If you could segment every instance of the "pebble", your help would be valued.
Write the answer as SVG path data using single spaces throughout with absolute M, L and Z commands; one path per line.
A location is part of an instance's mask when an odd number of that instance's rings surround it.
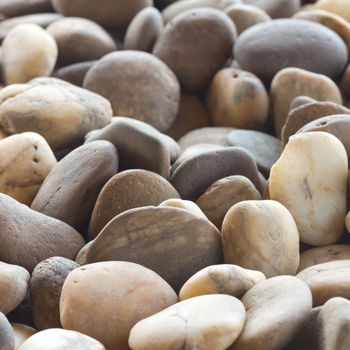
M 350 11 L 347 0 L 318 0 L 315 5 L 316 9 L 319 9 L 328 11 L 337 14 L 341 16 L 348 21 L 350 21 Z
M 33 335 L 29 338 L 20 346 L 18 350 L 63 350 L 67 349 L 82 350 L 105 350 L 105 347 L 101 343 L 94 339 L 81 333 L 69 330 L 59 329 L 50 329 L 39 332 Z
M 183 91 L 187 93 L 198 93 L 203 91 L 207 88 L 216 72 L 225 65 L 226 61 L 231 57 L 236 34 L 236 30 L 232 21 L 223 12 L 216 9 L 206 8 L 200 8 L 187 11 L 173 18 L 165 27 L 154 47 L 153 54 L 166 63 L 175 74 L 178 79 Z
M 261 200 L 261 195 L 252 182 L 246 177 L 237 175 L 235 176 L 229 176 L 221 179 L 213 183 L 198 199 L 196 203 L 212 223 L 214 223 L 218 229 L 220 229 L 225 216 L 228 211 L 233 205 L 246 200 Z
M 271 18 L 265 11 L 258 7 L 254 5 L 240 4 L 235 4 L 230 6 L 225 9 L 226 14 L 231 18 L 235 25 L 237 30 L 238 36 L 245 30 L 259 23 L 265 22 L 271 20 Z
M 346 46 L 342 39 L 333 31 L 326 27 L 320 24 L 304 20 L 292 19 L 279 19 L 258 24 L 250 28 L 240 35 L 236 42 L 234 52 L 234 56 L 241 68 L 241 69 L 249 71 L 265 81 L 271 81 L 275 74 L 285 67 L 295 67 L 326 75 L 332 78 L 337 77 L 343 70 L 348 60 L 348 55 Z
M 222 261 L 222 252 L 220 234 L 217 228 L 205 218 L 191 213 L 187 210 L 171 207 L 157 207 L 147 206 L 126 211 L 112 219 L 102 230 L 86 251 L 86 263 L 92 263 L 102 261 L 128 261 L 140 264 L 149 268 L 157 273 L 169 283 L 177 292 L 188 278 L 201 269 L 209 265 L 217 264 Z
M 346 244 L 335 244 L 333 245 L 329 245 L 308 249 L 301 253 L 300 258 L 300 262 L 299 266 L 298 271 L 299 272 L 309 267 L 320 264 L 338 260 L 345 260 L 350 259 L 350 246 Z
M 164 26 L 162 17 L 159 10 L 152 7 L 147 7 L 138 13 L 133 19 L 129 25 L 126 32 L 124 40 L 124 49 L 129 50 L 137 50 L 141 51 L 152 52 L 153 47 L 158 38 L 163 30 Z
M 290 111 L 303 105 L 305 105 L 311 103 L 317 102 L 318 101 L 309 96 L 305 96 L 301 95 L 302 96 L 298 96 L 293 99 L 290 105 L 289 110 Z
M 210 124 L 209 116 L 207 111 L 203 103 L 194 95 L 186 95 L 182 94 L 180 100 L 179 111 L 177 116 L 175 120 L 171 126 L 165 133 L 176 140 L 180 139 L 182 137 L 193 130 L 197 130 L 201 128 L 208 127 Z
M 12 350 L 14 349 L 15 341 L 15 337 L 13 329 L 11 325 L 4 314 L 0 312 L 0 349 L 3 350 Z
M 19 348 L 26 340 L 37 332 L 34 328 L 24 325 L 25 324 L 11 323 L 14 332 L 15 338 L 15 343 L 14 350 L 18 350 Z
M 121 172 L 111 178 L 102 189 L 96 201 L 91 217 L 88 236 L 90 240 L 95 238 L 109 221 L 118 215 L 130 209 L 147 206 L 156 206 L 168 199 L 173 198 L 179 198 L 179 194 L 167 180 L 155 173 L 146 170 L 138 169 L 133 169 Z
M 52 328 L 61 328 L 59 305 L 62 287 L 66 278 L 71 271 L 80 266 L 78 264 L 68 259 L 61 257 L 53 257 L 43 261 L 37 265 L 32 273 L 30 284 L 30 296 L 33 318 L 35 325 L 38 330 L 42 330 Z
M 288 116 L 290 105 L 294 98 L 301 95 L 301 94 L 309 96 L 319 101 L 329 101 L 342 104 L 341 92 L 335 83 L 325 75 L 313 73 L 309 71 L 294 67 L 281 70 L 274 78 L 271 84 L 271 88 L 270 93 L 275 130 L 277 135 L 279 136 Z
M 140 10 L 153 4 L 153 0 L 134 0 L 131 2 L 125 2 L 125 0 L 102 0 L 98 3 L 94 0 L 76 0 L 73 2 L 69 0 L 50 0 L 55 11 L 64 15 L 65 16 L 70 17 L 74 16 L 87 18 L 100 24 L 105 27 L 115 29 L 125 30 L 132 19 Z
M 196 200 L 216 181 L 225 177 L 233 175 L 241 175 L 250 179 L 259 192 L 263 192 L 258 173 L 256 162 L 250 153 L 244 149 L 237 147 L 226 147 L 228 148 L 206 152 L 192 157 L 183 161 L 172 174 L 170 178 L 170 182 L 179 193 L 182 199 Z M 206 171 L 199 171 L 199 169 L 206 169 Z
M 349 95 L 350 95 L 350 64 L 349 64 L 346 69 L 341 82 L 341 86 L 345 92 Z
M 291 214 L 284 206 L 277 202 L 269 200 L 257 201 L 250 200 L 240 202 L 234 205 L 226 214 L 222 226 L 222 238 L 224 259 L 225 263 L 238 265 L 244 268 L 261 271 L 268 278 L 280 275 L 294 275 L 298 269 L 300 256 L 299 255 L 299 236 L 296 224 Z
M 214 126 L 232 127 L 246 129 L 261 129 L 266 125 L 269 114 L 269 96 L 262 82 L 255 75 L 248 72 L 233 68 L 225 68 L 216 73 L 210 85 L 207 100 L 207 105 L 211 120 Z
M 192 298 L 171 306 L 164 310 L 139 322 L 132 328 L 129 339 L 129 345 L 132 350 L 180 350 L 185 346 L 189 349 L 218 350 L 225 350 L 237 339 L 241 332 L 245 321 L 245 310 L 243 304 L 237 299 L 228 295 L 207 295 Z
M 130 50 L 110 53 L 97 62 L 88 72 L 85 77 L 83 87 L 105 97 L 111 102 L 115 115 L 129 117 L 137 119 L 146 122 L 161 131 L 168 130 L 178 114 L 180 95 L 180 89 L 179 84 L 174 74 L 169 67 L 156 57 L 146 52 L 137 52 Z
M 330 299 L 334 297 L 343 297 L 349 299 L 350 297 L 349 289 L 350 283 L 350 260 L 337 260 L 315 265 L 307 268 L 298 273 L 297 277 L 308 284 L 312 292 L 314 306 L 321 306 Z
M 4 78 L 6 84 L 25 83 L 36 77 L 50 76 L 56 63 L 58 52 L 57 45 L 54 39 L 43 29 L 37 25 L 33 24 L 21 24 L 12 29 L 6 36 L 2 44 L 2 63 Z
M 236 265 L 223 264 L 221 265 L 213 265 L 205 268 L 196 273 L 188 280 L 185 283 L 180 290 L 179 295 L 180 300 L 184 300 L 202 295 L 213 294 L 225 294 L 240 298 L 251 288 L 256 284 L 266 280 L 264 274 L 259 271 L 244 269 Z
M 28 270 L 31 273 L 37 264 L 47 258 L 54 256 L 63 256 L 74 260 L 78 252 L 84 244 L 84 241 L 80 234 L 67 224 L 58 220 L 37 212 L 18 202 L 5 194 L 0 194 L 0 200 L 1 208 L 0 217 L 2 224 L 2 228 L 0 232 L 0 240 L 2 248 L 0 252 L 0 261 L 21 266 Z
M 60 220 L 81 231 L 87 226 L 97 198 L 102 188 L 109 179 L 118 172 L 118 154 L 114 145 L 107 141 L 96 141 L 84 145 L 72 151 L 58 163 L 50 173 L 41 187 L 32 204 L 31 208 L 41 213 Z
M 252 154 L 257 163 L 258 168 L 264 175 L 268 177 L 272 166 L 279 158 L 282 152 L 282 145 L 280 140 L 268 134 L 261 132 L 250 130 L 242 130 L 238 129 L 233 131 L 229 134 L 227 138 L 230 145 L 244 148 Z
M 47 27 L 47 31 L 55 40 L 58 46 L 58 59 L 60 63 L 65 65 L 87 61 L 96 60 L 117 49 L 116 44 L 112 38 L 103 28 L 93 21 L 87 19 L 76 17 L 58 19 Z
M 128 350 L 128 339 L 131 328 L 139 321 L 176 303 L 178 299 L 172 288 L 156 273 L 142 266 L 133 263 L 118 261 L 105 262 L 86 265 L 76 269 L 71 272 L 64 283 L 60 303 L 60 309 L 61 321 L 64 328 L 81 332 L 98 340 L 109 350 L 119 349 Z M 84 298 L 81 297 L 81 291 L 84 291 Z
M 3 130 L 10 134 L 14 134 L 29 131 L 37 132 L 43 136 L 54 151 L 68 149 L 76 146 L 82 143 L 86 133 L 92 130 L 103 127 L 110 122 L 112 115 L 112 111 L 110 103 L 103 97 L 58 79 L 54 78 L 38 78 L 31 81 L 27 84 L 17 84 L 8 86 L 0 91 L 0 125 Z
M 30 132 L 17 134 L 7 137 L 0 141 L 0 191 L 10 196 L 18 201 L 27 205 L 31 204 L 45 179 L 57 163 L 56 159 L 51 149 L 44 138 L 38 134 Z
M 204 214 L 197 204 L 193 202 L 188 200 L 184 200 L 177 198 L 171 198 L 173 199 L 168 199 L 159 204 L 159 207 L 169 207 L 183 209 L 194 215 L 204 219 L 207 219 L 206 215 Z
M 290 276 L 277 276 L 257 284 L 246 293 L 241 300 L 245 307 L 247 312 L 245 325 L 241 334 L 237 341 L 230 349 L 235 350 L 253 350 L 257 349 L 276 350 L 284 348 L 297 334 L 304 325 L 310 314 L 312 303 L 312 296 L 310 290 L 306 284 L 297 278 Z
M 26 296 L 29 288 L 29 284 L 30 276 L 27 270 L 19 266 L 13 265 L 8 264 L 0 261 L 0 277 L 1 281 L 0 292 L 0 312 L 4 313 L 5 315 L 9 313 L 19 306 Z
M 291 110 L 289 113 L 281 132 L 281 138 L 284 145 L 286 145 L 290 137 L 296 133 L 305 126 L 323 117 L 331 116 L 340 114 L 344 115 L 345 114 L 350 115 L 350 110 L 344 106 L 340 104 L 333 102 L 328 101 L 324 102 L 312 102 L 301 106 Z
M 335 243 L 341 236 L 344 230 L 344 224 L 346 213 L 346 197 L 348 165 L 347 156 L 344 146 L 335 136 L 325 132 L 312 132 L 297 134 L 290 138 L 280 158 L 272 168 L 269 180 L 269 189 L 271 199 L 279 201 L 291 212 L 297 224 L 301 241 L 310 245 L 317 246 Z
M 7 17 L 15 17 L 27 14 L 35 13 L 48 12 L 52 12 L 51 0 L 14 0 L 16 1 L 10 0 L 3 0 L 0 5 L 0 12 Z
M 132 168 L 150 170 L 164 177 L 169 177 L 171 163 L 177 158 L 180 151 L 178 144 L 169 137 L 161 133 L 156 129 L 146 123 L 131 118 L 119 117 L 115 117 L 111 123 L 101 130 L 94 131 L 86 135 L 86 143 L 98 140 L 106 140 L 113 143 L 117 149 L 119 158 L 120 168 L 124 170 Z M 129 142 L 132 138 L 133 142 Z
M 258 7 L 265 11 L 269 15 L 273 18 L 280 18 L 291 17 L 294 13 L 298 11 L 300 7 L 300 0 L 244 0 L 244 3 Z

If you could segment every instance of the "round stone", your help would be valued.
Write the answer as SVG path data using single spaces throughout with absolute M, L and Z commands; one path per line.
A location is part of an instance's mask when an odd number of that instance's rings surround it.
M 261 282 L 266 279 L 262 272 L 244 269 L 236 265 L 223 264 L 221 265 L 215 265 L 204 268 L 188 279 L 181 289 L 179 295 L 180 301 L 202 295 L 213 294 L 225 294 L 240 298 L 251 288 L 256 284 Z
M 128 339 L 131 328 L 139 321 L 166 308 L 177 302 L 177 296 L 170 286 L 154 272 L 140 265 L 121 261 L 117 262 L 106 262 L 87 265 L 74 270 L 69 274 L 63 286 L 60 304 L 61 321 L 64 328 L 79 331 L 100 341 L 109 350 L 119 349 L 128 350 Z
M 227 213 L 224 219 L 222 227 L 222 238 L 224 258 L 225 263 L 234 264 L 238 265 L 244 268 L 261 271 L 268 278 L 280 275 L 294 275 L 299 265 L 299 236 L 297 227 L 292 216 L 286 208 L 278 202 L 269 200 L 261 201 L 244 201 L 234 205 Z
M 348 59 L 348 54 L 346 46 L 342 39 L 333 31 L 326 27 L 320 24 L 304 20 L 292 19 L 281 19 L 261 23 L 250 28 L 240 35 L 236 43 L 234 56 L 243 70 L 249 71 L 265 81 L 270 81 L 277 72 L 286 67 L 296 67 L 323 74 L 333 78 L 337 77 L 344 69 Z
M 89 61 L 85 62 L 81 62 L 69 65 L 58 69 L 58 70 L 54 71 L 52 76 L 59 79 L 63 80 L 67 82 L 75 85 L 81 87 L 83 84 L 84 79 L 86 74 L 97 61 Z
M 15 337 L 15 345 L 14 350 L 18 350 L 21 345 L 30 337 L 36 333 L 38 332 L 33 328 L 23 324 L 14 323 L 10 324 L 12 325 Z
M 300 0 L 244 0 L 244 3 L 255 6 L 263 10 L 267 13 L 273 18 L 278 18 L 291 17 L 294 13 L 298 11 L 300 7 Z
M 56 42 L 46 31 L 37 25 L 33 24 L 21 24 L 12 29 L 6 36 L 2 44 L 2 64 L 4 79 L 6 84 L 25 83 L 36 77 L 50 76 L 56 63 L 58 51 Z
M 337 14 L 341 16 L 348 21 L 350 21 L 350 11 L 347 0 L 318 0 L 315 5 L 315 8 L 324 10 Z
M 127 50 L 108 54 L 104 57 L 88 71 L 84 81 L 84 87 L 105 97 L 111 102 L 113 109 L 115 115 L 130 117 L 146 122 L 161 131 L 168 130 L 176 117 L 179 109 L 180 89 L 179 84 L 175 76 L 168 66 L 153 55 L 143 52 L 136 52 Z
M 235 28 L 233 22 L 221 11 L 209 8 L 201 8 L 183 12 L 168 23 L 157 41 L 153 50 L 153 54 L 165 62 L 176 75 L 184 92 L 191 93 L 195 93 L 203 91 L 207 88 L 212 78 L 218 70 L 224 66 L 227 60 L 231 57 L 235 36 Z
M 272 168 L 269 180 L 269 190 L 271 199 L 278 201 L 287 207 L 293 216 L 298 227 L 300 238 L 304 243 L 317 246 L 335 243 L 341 236 L 344 230 L 344 224 L 346 213 L 346 198 L 348 171 L 348 163 L 346 151 L 341 142 L 334 136 L 325 132 L 299 133 L 291 137 L 280 158 Z
M 184 342 L 189 349 L 227 349 L 238 337 L 242 330 L 245 320 L 245 310 L 243 304 L 237 299 L 228 295 L 207 295 L 193 298 L 183 301 L 139 322 L 132 328 L 129 339 L 129 346 L 134 350 L 160 350 L 181 349 Z

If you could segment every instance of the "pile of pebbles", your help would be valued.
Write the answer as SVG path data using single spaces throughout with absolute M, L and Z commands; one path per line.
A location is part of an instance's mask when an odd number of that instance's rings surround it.
M 350 0 L 80 0 L 0 0 L 1 77 L 0 102 L 0 350 L 350 350 L 350 175 Z

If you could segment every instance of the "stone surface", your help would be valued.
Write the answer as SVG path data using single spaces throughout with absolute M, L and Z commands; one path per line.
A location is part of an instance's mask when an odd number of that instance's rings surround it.
M 293 216 L 297 224 L 301 240 L 306 244 L 317 246 L 335 243 L 343 233 L 346 213 L 346 197 L 348 166 L 347 155 L 344 147 L 338 139 L 329 133 L 321 132 L 310 132 L 292 136 L 277 163 L 272 167 L 269 182 L 270 198 L 278 201 L 287 207 Z
M 280 140 L 268 134 L 256 131 L 248 130 L 233 130 L 228 136 L 228 142 L 231 146 L 235 146 L 244 148 L 252 154 L 257 163 L 258 168 L 264 175 L 268 177 L 272 166 L 277 161 L 280 156 L 282 152 L 282 145 Z
M 144 52 L 136 52 L 128 50 L 108 54 L 90 69 L 85 77 L 84 84 L 85 88 L 100 94 L 108 99 L 112 104 L 114 115 L 129 117 L 143 121 L 153 126 L 161 131 L 167 130 L 175 120 L 179 107 L 180 91 L 179 84 L 174 74 L 167 65 L 151 54 Z
M 27 270 L 19 266 L 7 264 L 3 262 L 0 262 L 0 278 L 1 282 L 0 287 L 0 312 L 4 313 L 5 315 L 14 310 L 25 298 L 27 294 L 29 288 L 29 284 L 30 276 Z
M 300 262 L 299 266 L 298 271 L 301 271 L 309 267 L 320 264 L 338 260 L 345 260 L 350 259 L 350 245 L 344 244 L 336 244 L 330 245 L 308 249 L 301 253 L 300 258 Z
M 208 92 L 207 103 L 209 113 L 214 126 L 232 127 L 246 129 L 261 129 L 266 125 L 269 112 L 269 96 L 262 82 L 255 75 L 248 72 L 233 68 L 224 68 L 215 75 L 212 81 Z
M 187 348 L 191 349 L 216 350 L 225 349 L 233 343 L 238 337 L 242 330 L 245 320 L 245 310 L 243 304 L 237 299 L 231 296 L 225 295 L 206 295 L 185 300 L 139 322 L 132 328 L 129 339 L 129 346 L 134 350 L 158 350 L 183 349 L 184 343 Z
M 1 207 L 0 218 L 2 225 L 0 233 L 0 240 L 2 248 L 0 252 L 0 260 L 7 263 L 21 266 L 27 269 L 31 273 L 35 266 L 40 262 L 47 258 L 54 256 L 63 256 L 74 260 L 78 252 L 84 244 L 84 241 L 78 232 L 68 225 L 58 220 L 37 212 L 18 202 L 4 194 L 0 194 L 0 201 Z
M 244 3 L 256 6 L 264 11 L 269 14 L 272 18 L 276 18 L 291 17 L 295 12 L 299 10 L 300 4 L 300 0 L 244 0 Z
M 289 112 L 288 116 L 282 129 L 281 135 L 282 141 L 284 145 L 288 142 L 290 136 L 294 135 L 298 130 L 302 128 L 306 125 L 320 118 L 333 115 L 342 114 L 350 114 L 350 110 L 344 106 L 340 104 L 328 101 L 324 102 L 312 102 L 293 109 Z
M 58 46 L 58 59 L 61 64 L 65 65 L 87 61 L 96 60 L 117 49 L 116 44 L 112 38 L 101 26 L 90 20 L 77 17 L 69 17 L 60 19 L 49 25 L 47 31 L 55 40 Z
M 328 28 L 319 24 L 304 20 L 290 19 L 281 19 L 279 20 L 269 21 L 262 23 L 250 28 L 241 35 L 239 37 L 236 43 L 234 56 L 242 69 L 249 71 L 266 81 L 270 81 L 277 72 L 286 67 L 296 67 L 327 75 L 332 78 L 336 77 L 344 70 L 348 57 L 346 45 L 336 33 Z
M 207 217 L 197 205 L 197 204 L 191 201 L 179 199 L 180 198 L 171 198 L 173 199 L 168 199 L 159 204 L 160 207 L 171 207 L 176 208 L 183 209 L 191 213 L 196 216 L 200 217 L 204 219 L 207 219 Z
M 51 149 L 43 137 L 35 133 L 27 132 L 25 133 L 10 136 L 0 141 L 0 192 L 8 195 L 26 205 L 30 205 L 48 174 L 57 163 L 56 159 Z
M 152 205 L 157 206 L 166 199 L 175 198 L 179 198 L 179 194 L 167 180 L 155 173 L 140 169 L 133 169 L 119 173 L 111 178 L 102 189 L 96 201 L 94 209 L 91 218 L 89 228 L 89 239 L 94 239 L 108 222 L 118 215 L 130 209 Z
M 180 300 L 187 299 L 202 295 L 213 294 L 227 294 L 235 297 L 240 298 L 251 288 L 256 284 L 265 280 L 264 274 L 258 271 L 244 269 L 236 265 L 223 264 L 221 265 L 215 265 L 202 269 L 187 280 L 181 289 L 179 295 Z
M 350 275 L 350 260 L 337 260 L 308 267 L 297 274 L 297 277 L 309 285 L 313 296 L 313 305 L 318 306 L 322 305 L 328 300 L 334 297 L 343 297 L 349 299 L 350 297 L 349 293 Z
M 234 43 L 235 33 L 235 28 L 233 22 L 222 12 L 216 9 L 206 8 L 200 8 L 189 11 L 185 11 L 168 23 L 154 46 L 153 54 L 165 62 L 173 71 L 177 77 L 184 92 L 191 93 L 195 93 L 203 91 L 206 89 L 215 73 L 222 67 L 231 56 Z
M 335 83 L 327 77 L 323 75 L 317 74 L 298 68 L 286 68 L 277 73 L 272 82 L 270 93 L 275 130 L 278 136 L 280 135 L 283 126 L 288 116 L 290 105 L 294 98 L 301 95 L 307 95 L 319 101 L 329 101 L 342 104 L 342 99 L 340 91 Z
M 6 36 L 2 44 L 2 64 L 4 79 L 6 84 L 25 83 L 36 77 L 49 76 L 52 72 L 56 63 L 58 51 L 56 41 L 43 29 L 35 24 L 21 24 L 12 29 Z
M 254 5 L 242 4 L 235 4 L 225 8 L 226 13 L 233 21 L 236 27 L 238 35 L 239 35 L 245 30 L 259 23 L 265 22 L 271 20 L 271 18 L 265 11 L 258 7 Z
M 177 302 L 177 296 L 170 286 L 154 272 L 142 266 L 126 262 L 104 262 L 84 266 L 76 269 L 69 274 L 63 286 L 60 304 L 61 321 L 64 328 L 79 331 L 102 342 L 107 350 L 112 350 L 116 349 L 125 350 L 129 349 L 128 340 L 130 330 L 137 322 Z M 84 297 L 80 297 L 83 289 Z
M 3 315 L 0 311 L 0 346 L 1 350 L 13 350 L 15 344 L 14 333 L 13 329 L 11 325 L 8 321 L 5 315 Z
M 96 22 L 105 27 L 116 29 L 126 29 L 128 25 L 136 14 L 144 8 L 153 5 L 153 0 L 136 0 L 132 1 L 118 0 L 102 0 L 97 3 L 95 0 L 76 0 L 72 2 L 71 0 L 51 0 L 53 6 L 55 11 L 69 17 L 76 16 L 87 18 Z
M 346 19 L 346 20 L 350 21 L 350 11 L 347 0 L 318 0 L 315 5 L 316 8 L 319 9 L 325 10 L 339 15 Z
M 248 177 L 260 192 L 262 188 L 258 174 L 256 162 L 248 151 L 238 147 L 228 147 L 228 148 L 210 151 L 193 156 L 183 161 L 172 174 L 170 181 L 183 199 L 196 200 L 205 192 L 208 187 L 218 180 L 231 175 L 240 175 Z
M 20 346 L 18 350 L 62 350 L 66 349 L 85 350 L 105 350 L 105 347 L 101 343 L 94 339 L 81 333 L 69 330 L 59 329 L 50 329 L 36 333 L 28 339 Z
M 163 21 L 162 17 L 158 9 L 152 7 L 148 7 L 141 11 L 134 17 L 132 21 L 129 25 L 124 39 L 124 49 L 129 50 L 137 50 L 142 51 L 151 52 L 156 41 L 164 28 Z
M 244 268 L 261 271 L 268 278 L 280 275 L 294 275 L 299 265 L 299 236 L 297 227 L 292 216 L 286 208 L 278 202 L 269 200 L 262 201 L 245 201 L 237 203 L 227 212 L 222 225 L 222 238 L 224 258 L 225 263 L 234 264 L 238 265 Z
M 42 135 L 46 140 L 54 151 L 61 150 L 76 146 L 82 143 L 86 133 L 92 130 L 103 127 L 110 122 L 112 115 L 112 111 L 110 103 L 103 97 L 80 88 L 61 80 L 54 78 L 38 78 L 33 80 L 28 84 L 19 84 L 6 87 L 0 91 L 0 126 L 6 133 L 13 134 L 28 131 L 33 131 Z
M 121 117 L 115 117 L 112 122 L 103 129 L 94 131 L 86 135 L 86 143 L 98 140 L 106 140 L 112 142 L 118 150 L 120 168 L 124 170 L 136 168 L 152 171 L 164 177 L 169 176 L 171 162 L 176 159 L 180 151 L 176 142 L 169 137 L 159 132 L 153 127 L 143 122 L 129 118 Z
M 153 207 L 149 206 L 129 210 L 117 216 L 106 225 L 87 250 L 86 255 L 87 263 L 116 260 L 134 262 L 152 269 L 162 277 L 177 291 L 181 288 L 185 281 L 196 272 L 209 265 L 220 263 L 222 258 L 221 242 L 219 232 L 207 219 L 194 215 L 186 210 L 169 207 Z
M 260 200 L 261 196 L 259 192 L 250 180 L 243 176 L 236 175 L 223 178 L 215 182 L 200 196 L 196 202 L 201 209 L 211 222 L 215 224 L 220 229 L 225 216 L 228 210 L 235 204 L 245 200 Z
M 12 325 L 15 337 L 15 345 L 14 350 L 18 350 L 19 348 L 26 340 L 37 332 L 34 328 L 27 326 L 23 324 L 14 323 L 10 325 Z
M 278 276 L 259 283 L 252 288 L 243 296 L 242 300 L 247 312 L 246 322 L 243 330 L 238 340 L 230 349 L 235 350 L 251 350 L 260 349 L 275 350 L 284 348 L 297 334 L 299 330 L 303 327 L 309 316 L 312 304 L 312 296 L 307 285 L 293 276 Z
M 32 274 L 30 282 L 30 296 L 34 322 L 37 329 L 42 330 L 52 328 L 61 328 L 59 309 L 59 303 L 63 284 L 66 278 L 71 271 L 80 266 L 76 263 L 68 259 L 60 257 L 53 257 L 43 261 L 36 266 Z

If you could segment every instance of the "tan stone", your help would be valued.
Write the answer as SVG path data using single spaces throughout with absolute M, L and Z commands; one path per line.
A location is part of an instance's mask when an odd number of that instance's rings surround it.
M 22 24 L 17 26 L 8 33 L 3 41 L 2 48 L 3 53 L 2 62 L 3 71 L 6 84 L 25 83 L 36 77 L 49 76 L 52 72 L 56 63 L 58 51 L 56 42 L 46 31 L 37 25 L 33 24 Z
M 270 199 L 276 200 L 284 205 L 292 214 L 297 224 L 301 240 L 305 243 L 316 246 L 335 243 L 340 237 L 344 230 L 344 222 L 346 214 L 346 197 L 348 170 L 347 154 L 343 145 L 335 136 L 324 132 L 312 132 L 298 134 L 291 137 L 280 158 L 272 168 L 269 180 Z
M 346 19 L 346 20 L 350 21 L 350 9 L 349 4 L 347 0 L 318 0 L 315 5 L 316 8 L 319 9 L 325 10 L 339 15 Z
M 187 200 L 183 200 L 178 198 L 173 198 L 175 199 L 168 199 L 159 204 L 159 206 L 171 207 L 183 209 L 188 211 L 194 215 L 198 216 L 202 218 L 207 219 L 207 218 L 200 208 L 199 208 L 197 204 L 191 201 Z
M 287 118 L 290 105 L 294 98 L 301 95 L 307 95 L 319 101 L 331 101 L 340 104 L 342 103 L 342 99 L 341 94 L 336 84 L 329 78 L 324 75 L 315 73 L 299 68 L 285 68 L 277 73 L 273 79 L 271 85 L 270 95 L 271 99 L 275 130 L 278 136 L 280 135 L 283 126 Z
M 29 284 L 30 276 L 27 270 L 19 266 L 13 265 L 8 264 L 4 262 L 0 262 L 0 312 L 4 313 L 5 315 L 14 310 L 25 298 L 27 294 L 29 288 Z
M 235 297 L 240 298 L 251 288 L 256 284 L 265 280 L 266 279 L 263 273 L 256 271 L 240 268 L 242 267 L 235 265 L 224 264 L 220 265 L 213 265 L 205 268 L 196 273 L 188 280 L 186 282 L 181 289 L 179 295 L 180 300 L 183 300 L 202 295 L 213 294 L 227 294 Z
M 0 141 L 0 191 L 29 206 L 38 192 L 42 183 L 57 162 L 55 157 L 51 149 L 44 138 L 38 134 L 30 132 L 10 136 Z
M 14 329 L 15 341 L 15 346 L 14 350 L 18 350 L 21 345 L 30 337 L 36 333 L 38 332 L 33 328 L 23 324 L 13 323 L 12 322 L 13 331 Z
M 132 327 L 139 321 L 177 302 L 177 296 L 170 286 L 157 274 L 143 266 L 131 263 L 112 261 L 87 265 L 74 270 L 69 274 L 63 286 L 60 304 L 61 321 L 64 328 L 79 331 L 102 342 L 107 350 L 127 350 L 129 333 Z
M 132 328 L 129 339 L 129 346 L 134 350 L 180 350 L 185 348 L 190 349 L 217 350 L 224 350 L 234 342 L 242 331 L 245 319 L 245 310 L 243 304 L 237 299 L 231 296 L 225 295 L 207 295 L 193 298 L 183 301 L 139 322 Z

